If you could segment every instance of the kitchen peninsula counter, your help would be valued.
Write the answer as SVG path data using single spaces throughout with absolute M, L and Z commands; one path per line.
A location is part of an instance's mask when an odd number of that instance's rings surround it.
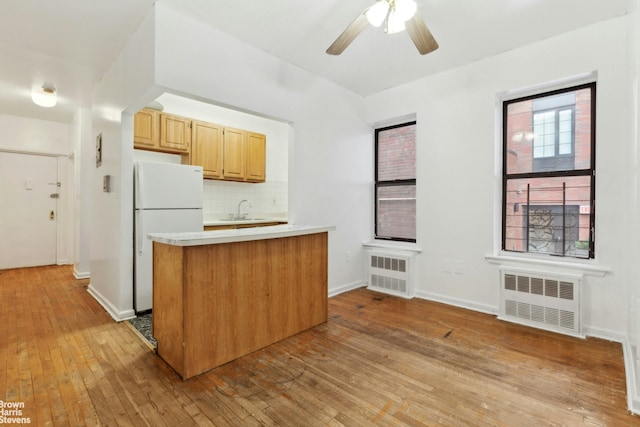
M 169 233 L 153 233 L 149 235 L 150 239 L 156 242 L 177 246 L 193 246 L 236 242 L 245 241 L 271 239 L 326 232 L 336 229 L 332 226 L 297 225 L 291 224 L 283 224 L 272 226 L 236 229 L 195 232 Z
M 153 334 L 157 341 L 157 353 L 185 379 L 199 374 L 327 321 L 327 272 L 328 232 L 336 228 L 332 226 L 314 226 L 286 224 L 265 227 L 184 233 L 160 233 L 148 235 L 154 244 Z

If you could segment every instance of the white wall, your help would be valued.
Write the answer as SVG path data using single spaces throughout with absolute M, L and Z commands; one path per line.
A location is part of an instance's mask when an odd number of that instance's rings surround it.
M 95 89 L 93 95 L 92 122 L 92 136 L 87 142 L 91 157 L 95 156 L 95 143 L 97 134 L 102 134 L 103 146 L 102 165 L 94 168 L 89 177 L 92 198 L 90 262 L 91 280 L 89 291 L 115 319 L 122 320 L 134 316 L 132 283 L 133 267 L 133 147 L 133 115 L 122 111 L 129 109 L 135 112 L 145 105 L 145 100 L 152 100 L 161 93 L 153 86 L 154 62 L 153 40 L 154 36 L 154 13 L 152 12 L 133 36 Z M 111 176 L 112 192 L 103 192 L 103 180 L 106 175 Z
M 45 155 L 57 158 L 58 168 L 58 180 L 61 184 L 59 191 L 60 197 L 57 204 L 58 215 L 57 232 L 57 264 L 69 264 L 73 262 L 73 247 L 74 219 L 73 201 L 75 192 L 73 174 L 74 161 L 73 154 L 74 150 L 72 128 L 69 124 L 10 115 L 0 114 L 0 150 L 30 154 Z M 29 223 L 23 225 L 29 228 Z
M 95 167 L 95 162 L 91 124 L 91 111 L 86 109 L 80 109 L 74 117 L 72 122 L 74 153 L 74 175 L 75 189 L 73 209 L 74 213 L 74 236 L 73 251 L 74 277 L 79 278 L 87 278 L 90 274 L 91 210 L 91 202 L 92 198 L 91 187 L 92 172 Z
M 3 114 L 0 114 L 0 149 L 10 151 L 58 156 L 69 156 L 73 154 L 73 146 L 71 136 L 71 125 L 64 123 L 42 120 Z
M 587 276 L 584 288 L 584 319 L 588 334 L 620 339 L 627 335 L 628 287 L 636 281 L 633 267 L 639 254 L 628 233 L 638 213 L 629 209 L 630 203 L 638 198 L 634 179 L 629 179 L 635 147 L 631 132 L 633 120 L 632 78 L 629 55 L 629 36 L 635 17 L 625 16 L 565 34 L 380 93 L 366 98 L 367 120 L 371 122 L 415 112 L 417 116 L 418 172 L 418 244 L 425 250 L 419 257 L 419 292 L 422 296 L 491 312 L 498 312 L 499 274 L 497 265 L 489 264 L 484 257 L 498 252 L 500 232 L 500 129 L 496 127 L 496 116 L 501 108 L 496 99 L 498 94 L 597 70 L 597 173 L 596 260 L 589 263 L 612 268 L 611 273 L 602 278 Z M 451 260 L 462 262 L 461 274 L 448 274 Z
M 640 359 L 639 355 L 640 347 L 639 337 L 640 323 L 640 266 L 636 261 L 633 266 L 635 272 L 634 279 L 630 281 L 628 297 L 630 314 L 629 319 L 629 339 L 625 348 L 625 355 L 629 408 L 636 414 L 640 414 Z M 630 181 L 630 185 L 635 185 L 633 191 L 636 195 L 640 194 L 640 84 L 639 80 L 640 66 L 640 30 L 637 23 L 640 19 L 636 1 L 635 24 L 630 27 L 630 53 L 634 59 L 630 67 L 633 77 L 634 89 L 632 93 L 635 97 L 635 118 L 633 122 L 632 137 L 635 143 L 632 149 Z M 632 254 L 640 254 L 640 239 L 636 238 L 640 235 L 640 223 L 637 214 L 632 222 L 632 227 L 629 231 L 629 236 L 635 236 Z M 636 197 L 630 199 L 631 212 L 640 212 L 640 199 Z

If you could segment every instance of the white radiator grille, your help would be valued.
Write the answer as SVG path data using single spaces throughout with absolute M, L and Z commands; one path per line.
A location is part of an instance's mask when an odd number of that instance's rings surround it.
M 530 271 L 501 270 L 501 296 L 500 318 L 511 321 L 571 335 L 577 335 L 582 336 L 582 331 L 580 315 L 580 277 L 566 276 Z
M 367 258 L 367 267 L 368 289 L 382 292 L 409 298 L 413 296 L 412 263 L 413 255 L 400 254 L 391 252 L 369 251 Z

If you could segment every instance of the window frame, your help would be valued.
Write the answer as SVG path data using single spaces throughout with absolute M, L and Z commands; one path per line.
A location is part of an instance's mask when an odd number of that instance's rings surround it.
M 596 107 L 597 85 L 594 81 L 564 88 L 547 91 L 502 101 L 502 195 L 501 212 L 502 222 L 501 251 L 511 253 L 520 253 L 528 255 L 543 255 L 537 252 L 530 252 L 528 247 L 522 251 L 507 250 L 507 197 L 508 181 L 516 179 L 548 178 L 590 176 L 590 186 L 589 241 L 588 259 L 595 259 L 595 234 L 596 186 Z M 521 173 L 508 173 L 507 165 L 508 159 L 508 108 L 510 104 L 577 91 L 590 88 L 590 164 L 588 168 L 568 170 L 534 172 L 534 157 L 532 153 L 532 171 Z M 585 259 L 577 256 L 552 254 L 551 256 L 566 258 Z M 575 127 L 572 139 L 572 156 L 576 157 L 575 146 Z M 572 123 L 576 121 L 575 107 L 573 108 Z M 536 112 L 532 110 L 532 120 Z M 553 158 L 559 158 L 563 156 L 557 155 Z
M 403 127 L 412 126 L 417 126 L 417 120 L 407 122 L 375 129 L 374 144 L 374 225 L 374 239 L 379 240 L 417 243 L 417 234 L 414 238 L 410 238 L 387 236 L 380 236 L 378 232 L 378 195 L 380 188 L 395 186 L 414 186 L 417 190 L 417 182 L 416 178 L 410 179 L 379 180 L 379 134 L 382 132 Z M 415 174 L 417 175 L 417 163 Z M 417 212 L 416 214 L 416 226 L 417 224 Z M 417 143 L 416 145 L 416 153 L 417 151 Z M 417 210 L 417 202 L 416 204 L 416 212 Z

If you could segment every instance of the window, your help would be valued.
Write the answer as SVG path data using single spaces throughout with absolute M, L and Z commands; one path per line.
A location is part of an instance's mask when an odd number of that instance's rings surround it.
M 594 83 L 503 102 L 503 220 L 502 249 L 506 251 L 535 253 L 582 258 L 594 258 L 595 190 L 595 107 L 596 87 Z
M 394 126 L 376 129 L 375 134 L 375 238 L 382 239 L 416 242 L 416 145 L 415 141 L 416 129 L 416 122 L 412 122 Z

